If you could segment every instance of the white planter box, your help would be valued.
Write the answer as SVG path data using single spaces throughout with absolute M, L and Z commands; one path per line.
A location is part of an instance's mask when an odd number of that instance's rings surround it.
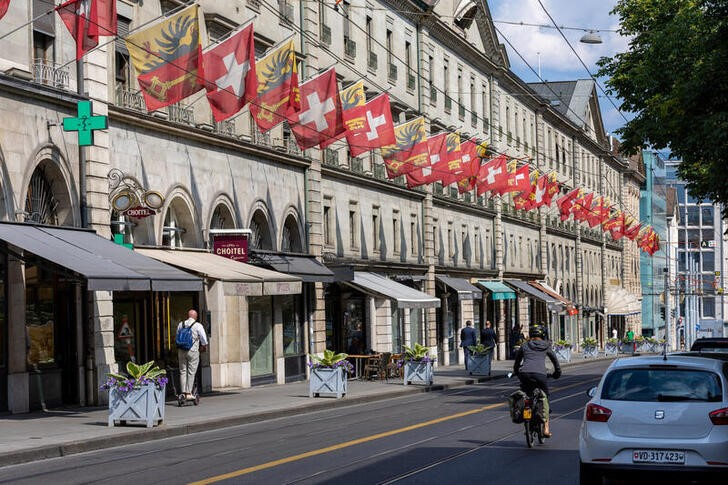
M 583 348 L 583 354 L 584 358 L 597 358 L 598 356 L 598 348 L 595 346 L 589 346 Z
M 573 350 L 569 347 L 565 347 L 565 348 L 558 349 L 554 348 L 554 351 L 556 355 L 558 360 L 564 362 L 570 362 L 571 360 L 571 350 Z
M 164 421 L 165 395 L 165 387 L 159 388 L 154 384 L 149 384 L 127 392 L 113 388 L 109 390 L 109 411 L 108 426 L 113 427 L 117 421 L 121 424 L 129 423 L 144 424 L 148 427 L 152 427 L 156 424 L 160 424 Z
M 404 363 L 404 385 L 415 384 L 424 384 L 430 386 L 433 384 L 433 369 L 432 362 L 422 362 L 410 361 Z
M 334 369 L 328 368 L 312 368 L 310 374 L 309 397 L 332 396 L 340 398 L 347 394 L 347 374 L 342 366 Z
M 635 344 L 634 342 L 630 342 L 626 343 L 622 342 L 621 344 L 620 342 L 620 352 L 626 354 L 634 354 L 635 350 Z
M 470 354 L 467 361 L 468 367 L 468 373 L 471 375 L 480 375 L 489 376 L 491 373 L 491 360 L 492 354 L 491 353 L 484 355 L 476 355 Z
M 616 355 L 619 353 L 619 349 L 618 344 L 611 344 L 607 343 L 606 345 L 605 343 L 605 355 Z

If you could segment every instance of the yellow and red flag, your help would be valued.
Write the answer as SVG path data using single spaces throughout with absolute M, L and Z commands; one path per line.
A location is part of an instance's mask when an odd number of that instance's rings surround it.
M 251 113 L 260 131 L 265 133 L 300 110 L 300 97 L 294 41 L 290 39 L 271 51 L 262 58 L 256 61 L 256 71 L 258 82 L 256 99 L 252 101 L 250 108 Z
M 427 139 L 427 143 L 429 156 L 428 163 L 406 174 L 407 185 L 409 189 L 429 183 L 432 176 L 433 168 L 438 163 L 446 158 L 447 154 L 447 146 L 446 141 L 447 137 L 447 133 L 444 132 L 431 136 Z
M 561 221 L 566 221 L 571 214 L 576 199 L 580 198 L 583 191 L 583 189 L 575 188 L 563 196 L 558 199 L 556 203 L 559 209 L 560 213 L 560 217 Z
M 394 178 L 412 171 L 427 164 L 429 155 L 427 143 L 427 138 L 425 126 L 424 117 L 421 116 L 404 123 L 402 123 L 394 127 L 394 132 L 396 140 L 394 144 L 382 147 L 381 151 L 382 153 L 389 178 Z
M 546 191 L 543 197 L 545 206 L 550 206 L 554 197 L 559 193 L 561 189 L 561 185 L 558 181 L 558 176 L 556 172 L 553 171 L 548 174 L 546 186 Z
M 193 5 L 139 32 L 127 36 L 125 40 L 132 62 L 138 77 L 138 82 L 148 110 L 152 111 L 178 102 L 196 92 L 204 88 L 204 75 L 202 67 L 202 55 L 199 37 L 199 6 Z
M 357 156 L 366 151 L 366 148 L 360 148 L 355 145 L 357 135 L 365 134 L 367 130 L 366 109 L 365 107 L 366 99 L 363 80 L 361 80 L 342 90 L 339 93 L 346 139 L 350 147 L 351 156 Z
M 515 195 L 513 198 L 515 210 L 530 210 L 532 207 L 533 201 L 535 201 L 536 195 L 535 193 L 540 175 L 539 169 L 534 169 L 530 174 L 529 179 L 530 183 L 527 189 L 519 194 Z
M 481 166 L 481 159 L 478 155 L 479 151 L 479 145 L 470 140 L 467 140 L 461 143 L 461 173 L 457 184 L 459 193 L 463 193 L 471 191 L 476 187 Z
M 432 174 L 428 182 L 441 181 L 445 187 L 457 181 L 461 172 L 461 160 L 462 154 L 460 137 L 458 133 L 448 133 L 445 139 L 445 150 L 443 155 L 432 165 Z

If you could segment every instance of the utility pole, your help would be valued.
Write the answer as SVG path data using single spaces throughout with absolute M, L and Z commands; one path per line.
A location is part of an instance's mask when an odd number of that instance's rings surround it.
M 668 265 L 664 269 L 664 273 L 665 286 L 664 290 L 665 312 L 665 341 L 668 348 L 671 346 L 671 336 L 670 332 L 671 322 L 670 293 L 670 280 L 669 263 L 668 259 Z

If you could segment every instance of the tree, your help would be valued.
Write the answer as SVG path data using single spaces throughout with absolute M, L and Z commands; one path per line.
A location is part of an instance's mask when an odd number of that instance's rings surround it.
M 683 160 L 678 170 L 679 176 L 687 182 L 689 190 L 694 197 L 724 204 L 724 216 L 728 214 L 728 0 L 620 0 L 612 13 L 620 17 L 620 33 L 631 38 L 629 51 L 599 61 L 599 76 L 609 76 L 608 90 L 623 99 L 622 109 L 633 112 L 637 115 L 617 132 L 624 138 L 622 146 L 626 154 L 635 153 L 643 147 L 666 148 Z

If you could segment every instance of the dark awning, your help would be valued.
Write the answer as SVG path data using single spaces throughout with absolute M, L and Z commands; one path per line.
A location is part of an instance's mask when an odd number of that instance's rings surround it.
M 50 227 L 16 223 L 0 223 L 0 239 L 10 244 L 67 269 L 85 278 L 90 291 L 199 291 L 203 288 L 201 279 L 104 239 L 91 231 L 72 228 Z
M 279 253 L 266 253 L 255 251 L 255 257 L 274 270 L 283 273 L 299 277 L 304 282 L 316 282 L 333 283 L 335 279 L 334 273 L 313 256 L 303 255 L 291 255 Z
M 509 285 L 526 293 L 531 297 L 542 301 L 546 303 L 549 310 L 554 311 L 561 311 L 563 307 L 558 300 L 535 288 L 525 281 L 510 279 L 504 281 Z
M 436 279 L 453 290 L 457 292 L 459 300 L 469 300 L 482 298 L 482 291 L 473 285 L 467 280 L 463 278 L 458 278 L 440 275 L 435 275 Z

